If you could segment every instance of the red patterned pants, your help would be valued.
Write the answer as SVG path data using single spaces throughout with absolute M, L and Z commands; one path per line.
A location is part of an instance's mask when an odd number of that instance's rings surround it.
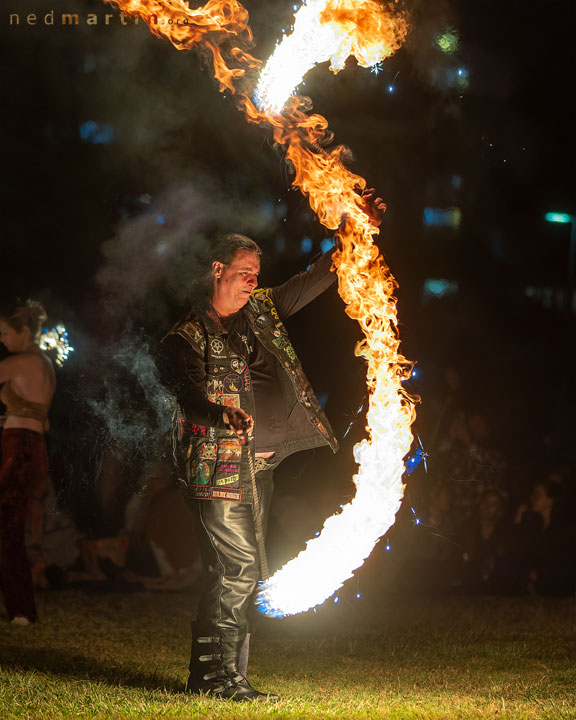
M 48 459 L 43 435 L 32 430 L 9 428 L 2 432 L 2 461 L 0 467 L 0 576 L 3 595 L 7 613 L 10 619 L 16 616 L 23 616 L 34 623 L 37 619 L 37 615 L 30 569 L 25 544 L 26 516 L 28 507 L 32 498 L 43 496 L 48 468 Z

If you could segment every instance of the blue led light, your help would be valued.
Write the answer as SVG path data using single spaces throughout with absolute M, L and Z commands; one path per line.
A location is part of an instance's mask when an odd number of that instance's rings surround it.
M 158 215 L 156 218 L 156 223 L 160 225 L 164 225 L 165 223 L 165 216 L 163 215 Z
M 302 253 L 308 253 L 312 250 L 313 246 L 313 242 L 311 238 L 309 237 L 304 237 L 301 242 L 301 249 Z
M 389 85 L 388 87 L 388 91 L 391 95 L 395 90 L 395 86 L 391 85 Z

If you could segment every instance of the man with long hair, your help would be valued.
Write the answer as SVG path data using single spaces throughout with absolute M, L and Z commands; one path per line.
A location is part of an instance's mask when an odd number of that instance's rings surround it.
M 242 235 L 233 234 L 220 238 L 204 256 L 204 272 L 199 281 L 200 291 L 192 311 L 166 335 L 157 362 L 163 384 L 177 397 L 180 408 L 177 430 L 181 461 L 180 480 L 184 494 L 197 516 L 201 552 L 207 576 L 193 632 L 188 691 L 237 700 L 279 700 L 277 695 L 257 692 L 245 678 L 245 662 L 248 632 L 248 612 L 259 578 L 267 575 L 264 538 L 273 487 L 272 472 L 291 453 L 328 444 L 335 453 L 338 444 L 327 419 L 303 371 L 283 322 L 334 284 L 330 251 L 303 272 L 277 287 L 258 289 L 261 251 L 256 242 Z M 385 207 L 380 198 L 373 200 L 373 191 L 366 191 L 359 200 L 377 225 Z

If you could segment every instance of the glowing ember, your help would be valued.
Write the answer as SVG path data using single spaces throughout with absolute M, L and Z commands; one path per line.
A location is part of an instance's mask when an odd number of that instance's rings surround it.
M 301 82 L 305 74 L 318 63 L 330 60 L 330 70 L 336 73 L 343 69 L 346 61 L 350 56 L 354 56 L 362 67 L 373 66 L 392 54 L 402 44 L 407 28 L 404 19 L 387 11 L 378 0 L 308 0 L 297 12 L 294 19 L 293 32 L 279 44 L 261 74 L 255 94 L 256 102 L 259 108 L 268 112 L 280 112 L 288 97 Z
M 358 194 L 366 182 L 343 165 L 344 148 L 323 149 L 332 138 L 324 117 L 307 114 L 311 104 L 304 98 L 293 97 L 284 102 L 304 73 L 317 62 L 329 59 L 335 72 L 341 69 L 350 53 L 355 55 L 361 65 L 372 65 L 398 48 L 406 32 L 405 21 L 374 0 L 310 0 L 297 15 L 293 36 L 281 44 L 262 74 L 257 95 L 264 110 L 256 108 L 246 89 L 239 91 L 240 79 L 245 84 L 247 73 L 260 65 L 246 50 L 251 39 L 246 10 L 231 0 L 214 0 L 193 11 L 181 0 L 109 0 L 126 13 L 147 19 L 154 33 L 168 38 L 179 49 L 197 47 L 210 60 L 221 90 L 231 90 L 250 122 L 272 127 L 276 143 L 285 148 L 286 158 L 294 172 L 293 184 L 308 197 L 312 208 L 325 227 L 336 230 L 342 246 L 334 257 L 339 292 L 346 305 L 346 312 L 360 323 L 364 336 L 355 353 L 366 360 L 369 401 L 366 429 L 369 437 L 355 446 L 354 455 L 360 469 L 354 478 L 357 488 L 356 497 L 337 514 L 327 520 L 320 535 L 308 543 L 306 549 L 262 585 L 258 600 L 261 611 L 278 616 L 304 611 L 323 602 L 343 584 L 369 555 L 375 544 L 393 523 L 403 495 L 403 459 L 410 449 L 414 405 L 401 385 L 413 368 L 399 352 L 394 280 L 372 240 L 377 231 L 362 208 Z M 289 56 L 298 73 L 278 58 Z M 150 21 L 153 14 L 171 23 Z M 283 104 L 282 114 L 271 112 Z M 290 41 L 289 53 L 282 49 Z

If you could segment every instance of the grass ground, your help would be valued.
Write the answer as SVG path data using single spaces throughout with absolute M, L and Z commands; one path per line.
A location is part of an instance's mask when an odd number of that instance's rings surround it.
M 195 600 L 187 594 L 91 594 L 77 590 L 43 594 L 38 601 L 43 622 L 29 628 L 14 627 L 3 620 L 0 625 L 0 718 L 283 718 L 313 720 L 324 718 L 367 719 L 402 718 L 441 719 L 496 718 L 576 718 L 576 603 L 572 600 L 472 598 L 404 599 L 383 596 L 370 606 L 362 600 L 328 605 L 317 612 L 281 621 L 259 618 L 252 647 L 250 679 L 258 689 L 277 691 L 283 698 L 279 705 L 261 706 L 187 697 L 181 690 L 186 676 L 190 612 Z

